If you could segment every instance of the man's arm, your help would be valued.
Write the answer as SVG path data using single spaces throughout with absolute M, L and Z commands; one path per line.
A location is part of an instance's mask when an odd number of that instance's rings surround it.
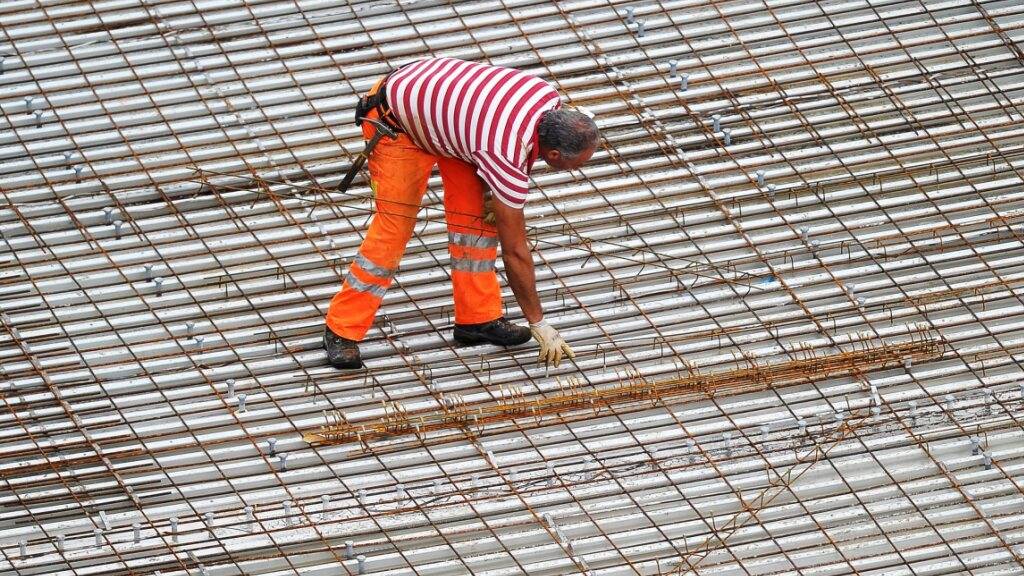
M 494 197 L 490 203 L 490 208 L 493 212 L 507 278 L 523 314 L 530 324 L 531 334 L 538 343 L 540 348 L 539 361 L 548 364 L 553 364 L 557 367 L 563 355 L 574 358 L 574 353 L 556 329 L 543 319 L 543 311 L 536 291 L 534 267 L 529 245 L 527 241 L 524 216 L 522 208 L 513 208 Z M 482 175 L 485 185 L 491 186 L 500 179 L 488 178 L 489 171 L 483 170 Z M 481 162 L 486 162 L 489 158 L 488 154 L 480 153 Z M 526 187 L 525 172 L 521 195 L 525 195 Z
M 540 322 L 543 318 L 543 311 L 536 291 L 534 266 L 529 245 L 527 241 L 524 216 L 522 208 L 513 208 L 498 200 L 493 200 L 493 211 L 504 264 L 509 284 L 526 319 L 532 324 Z

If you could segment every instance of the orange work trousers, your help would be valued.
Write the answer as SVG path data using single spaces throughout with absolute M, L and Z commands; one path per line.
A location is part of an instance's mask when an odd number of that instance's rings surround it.
M 473 165 L 458 159 L 433 155 L 421 149 L 405 133 L 400 133 L 397 140 L 382 138 L 368 157 L 368 166 L 377 206 L 366 235 L 338 293 L 332 298 L 326 318 L 327 327 L 337 335 L 355 341 L 362 340 L 369 328 L 396 271 L 406 246 L 412 235 L 428 180 L 435 164 L 439 167 L 444 190 L 444 204 L 454 297 L 455 323 L 473 324 L 491 321 L 502 316 L 501 294 L 494 266 L 498 244 L 496 227 L 484 222 L 484 186 Z M 365 139 L 371 138 L 377 128 L 365 121 L 362 126 Z M 366 116 L 377 119 L 377 110 L 372 110 Z M 380 88 L 379 81 L 370 94 Z

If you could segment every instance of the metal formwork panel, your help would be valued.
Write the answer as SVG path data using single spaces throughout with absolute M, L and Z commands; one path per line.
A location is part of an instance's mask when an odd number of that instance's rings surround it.
M 1024 347 L 1024 7 L 1018 1 L 542 1 L 110 0 L 91 2 L 9 0 L 0 8 L 0 574 L 327 575 L 685 574 L 746 575 L 1018 575 L 1024 573 L 1024 378 L 1020 365 Z M 550 370 L 536 365 L 536 348 L 455 347 L 440 178 L 432 177 L 402 267 L 362 348 L 367 369 L 341 373 L 326 367 L 320 345 L 324 314 L 375 210 L 364 176 L 344 195 L 333 190 L 363 143 L 351 115 L 356 97 L 389 69 L 431 54 L 524 68 L 555 84 L 568 104 L 590 110 L 602 131 L 600 150 L 583 170 L 556 173 L 538 165 L 526 213 L 545 313 L 574 346 L 576 358 Z M 510 292 L 505 291 L 507 314 L 519 315 Z

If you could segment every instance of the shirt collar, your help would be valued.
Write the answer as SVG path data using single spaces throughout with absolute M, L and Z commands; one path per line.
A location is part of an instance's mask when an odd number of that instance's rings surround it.
M 538 127 L 534 129 L 531 144 L 531 149 L 527 164 L 527 171 L 530 171 L 535 161 L 539 155 L 539 122 Z
M 546 112 L 560 107 L 560 103 L 556 101 L 556 105 L 552 108 L 541 112 L 534 127 L 531 140 L 531 149 L 527 161 L 527 174 L 531 171 L 533 165 L 540 153 L 539 146 L 539 131 L 540 117 Z

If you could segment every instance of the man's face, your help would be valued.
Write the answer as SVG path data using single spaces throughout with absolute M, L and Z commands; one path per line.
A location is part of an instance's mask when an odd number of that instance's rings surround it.
M 578 168 L 587 162 L 591 157 L 595 150 L 595 146 L 585 150 L 571 160 L 566 158 L 557 150 L 546 150 L 541 153 L 547 164 L 556 169 L 563 170 L 570 170 Z

